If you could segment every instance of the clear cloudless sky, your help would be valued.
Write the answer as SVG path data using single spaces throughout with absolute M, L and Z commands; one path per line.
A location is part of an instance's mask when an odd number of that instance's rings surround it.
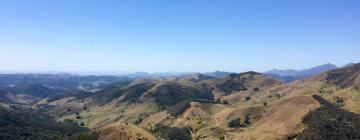
M 280 69 L 302 69 L 326 63 L 332 63 L 340 66 L 347 63 L 360 61 L 360 0 L 354 0 L 111 0 L 0 0 L 0 70 L 5 71 L 15 70 L 20 71 L 112 71 L 133 72 L 137 71 L 160 72 L 174 71 L 183 72 L 201 72 L 219 70 L 238 72 L 251 70 L 264 71 L 275 68 Z

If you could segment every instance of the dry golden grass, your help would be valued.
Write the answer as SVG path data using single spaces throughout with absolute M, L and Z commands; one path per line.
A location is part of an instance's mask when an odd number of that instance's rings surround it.
M 148 132 L 144 129 L 140 128 L 137 126 L 131 124 L 121 123 L 115 123 L 108 126 L 98 129 L 98 140 L 142 140 L 157 140 L 157 138 L 150 133 Z
M 305 115 L 311 111 L 314 110 L 320 106 L 318 102 L 309 96 L 298 96 L 288 99 L 284 100 L 278 103 L 274 104 L 269 108 L 268 108 L 259 121 L 255 122 L 253 125 L 254 131 L 248 133 L 244 133 L 243 136 L 246 137 L 260 139 L 280 139 L 284 138 L 288 135 L 294 134 L 302 131 L 303 127 L 302 120 Z

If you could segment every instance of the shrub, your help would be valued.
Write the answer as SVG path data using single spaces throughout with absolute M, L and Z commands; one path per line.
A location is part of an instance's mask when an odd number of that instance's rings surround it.
M 134 121 L 134 124 L 139 125 L 143 120 L 143 118 L 139 117 L 135 119 L 137 120 Z
M 250 125 L 250 119 L 249 115 L 245 115 L 244 121 L 243 124 L 244 128 L 245 127 L 249 125 Z
M 281 95 L 280 94 L 276 94 L 276 96 L 279 100 L 281 97 Z
M 345 100 L 344 99 L 340 97 L 334 96 L 333 99 L 334 99 L 334 103 L 336 106 L 340 106 L 341 107 L 345 105 Z

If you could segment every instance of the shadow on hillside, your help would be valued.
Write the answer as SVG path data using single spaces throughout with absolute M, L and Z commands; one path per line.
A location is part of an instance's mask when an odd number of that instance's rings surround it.
M 328 140 L 351 140 L 360 139 L 360 115 L 350 112 L 344 110 L 334 105 L 328 101 L 317 95 L 313 95 L 313 98 L 317 100 L 322 106 L 313 112 L 309 113 L 304 119 L 303 122 L 308 126 L 305 130 L 297 136 L 298 139 L 303 140 L 323 140 L 321 139 Z

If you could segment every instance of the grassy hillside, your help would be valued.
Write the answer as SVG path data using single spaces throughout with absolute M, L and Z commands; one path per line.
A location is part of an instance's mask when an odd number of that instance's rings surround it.
M 231 74 L 226 77 L 197 81 L 192 78 L 153 80 L 139 80 L 127 85 L 109 87 L 81 101 L 77 100 L 67 103 L 51 111 L 54 112 L 66 112 L 56 116 L 59 121 L 69 119 L 82 123 L 89 128 L 103 130 L 100 139 L 112 139 L 120 134 L 128 139 L 138 137 L 142 138 L 175 139 L 174 135 L 186 139 L 203 139 L 207 140 L 220 139 L 290 139 L 294 138 L 303 139 L 314 139 L 335 135 L 338 131 L 340 137 L 351 139 L 358 138 L 353 129 L 360 127 L 355 121 L 360 110 L 359 77 L 360 71 L 359 64 L 351 67 L 329 71 L 310 78 L 286 84 L 265 75 L 254 72 L 249 72 L 238 74 Z M 352 119 L 342 115 L 350 115 Z M 325 125 L 331 122 L 335 125 Z M 146 136 L 140 135 L 136 133 L 146 134 Z M 113 129 L 112 129 L 118 127 L 122 129 Z M 325 115 L 329 117 L 320 117 Z

